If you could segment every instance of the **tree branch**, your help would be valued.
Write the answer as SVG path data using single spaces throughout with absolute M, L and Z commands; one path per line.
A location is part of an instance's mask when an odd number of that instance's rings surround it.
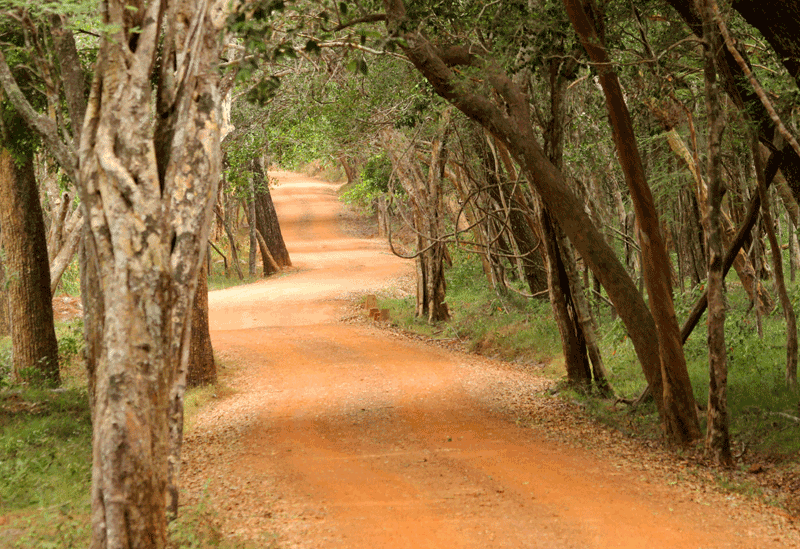
M 77 168 L 78 164 L 77 155 L 73 147 L 60 139 L 57 125 L 49 118 L 35 111 L 19 87 L 7 63 L 2 51 L 0 51 L 0 83 L 8 99 L 25 121 L 27 125 L 41 137 L 49 151 L 53 154 L 73 184 L 77 184 L 78 176 Z

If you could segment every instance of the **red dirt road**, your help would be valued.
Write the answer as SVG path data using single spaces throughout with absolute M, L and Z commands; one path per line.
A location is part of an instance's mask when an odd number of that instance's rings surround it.
M 524 428 L 529 413 L 561 415 L 559 401 L 538 396 L 548 382 L 524 370 L 392 335 L 366 324 L 347 324 L 339 321 L 352 295 L 385 288 L 410 271 L 410 264 L 389 254 L 384 243 L 347 236 L 340 229 L 336 186 L 289 173 L 274 173 L 282 183 L 272 193 L 295 269 L 259 283 L 210 293 L 212 344 L 225 365 L 227 382 L 235 391 L 216 400 L 196 416 L 185 440 L 185 495 L 190 502 L 205 493 L 229 531 L 255 540 L 258 547 L 347 548 L 773 548 L 800 547 L 796 531 L 782 516 L 763 511 L 744 500 L 673 481 L 591 445 L 591 449 L 561 443 L 540 424 Z

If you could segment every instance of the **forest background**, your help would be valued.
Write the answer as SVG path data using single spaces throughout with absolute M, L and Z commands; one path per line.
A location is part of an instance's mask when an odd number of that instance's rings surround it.
M 116 258 L 142 257 L 140 267 L 125 266 L 125 288 L 152 288 L 169 278 L 172 290 L 153 293 L 153 301 L 179 319 L 149 344 L 161 354 L 130 359 L 161 364 L 163 400 L 177 406 L 169 418 L 145 420 L 145 429 L 158 427 L 171 445 L 147 459 L 155 463 L 180 448 L 184 380 L 213 381 L 211 348 L 189 349 L 186 315 L 194 309 L 195 344 L 209 343 L 201 327 L 203 264 L 213 286 L 271 275 L 290 265 L 270 208 L 268 166 L 297 170 L 315 163 L 346 178 L 343 199 L 375 218 L 378 232 L 418 265 L 413 298 L 385 302 L 398 322 L 438 338 L 465 340 L 475 350 L 526 362 L 564 379 L 563 393 L 624 431 L 685 449 L 701 439 L 709 460 L 726 468 L 782 459 L 780 484 L 796 484 L 800 418 L 797 388 L 798 209 L 800 149 L 795 141 L 798 98 L 800 8 L 785 2 L 552 2 L 246 2 L 233 7 L 205 1 L 207 33 L 193 42 L 194 66 L 181 48 L 198 25 L 146 30 L 148 10 L 198 11 L 194 2 L 103 2 L 104 21 L 93 2 L 4 2 L 0 71 L 3 88 L 2 225 L 7 359 L 2 374 L 4 439 L 4 506 L 45 506 L 76 498 L 88 488 L 87 457 L 74 449 L 88 443 L 94 413 L 96 453 L 102 392 L 118 373 L 102 370 L 120 332 L 100 321 L 117 299 L 129 299 L 111 281 L 122 275 Z M 111 110 L 98 82 L 116 82 L 115 60 L 147 53 L 149 59 L 138 71 L 140 96 L 126 98 L 139 115 L 119 118 L 120 163 L 134 176 L 120 178 L 103 162 L 104 108 Z M 57 294 L 82 295 L 85 320 L 55 325 L 49 299 Z M 56 463 L 70 472 L 42 502 L 29 487 Z M 155 231 L 124 241 L 139 228 L 127 215 L 145 219 L 172 212 Z M 61 536 L 86 535 L 70 506 Z M 180 102 L 191 81 L 210 108 Z M 167 261 L 151 263 L 149 234 L 156 237 Z M 203 133 L 209 124 L 222 128 L 217 150 Z M 147 168 L 134 144 L 150 146 L 154 164 Z M 187 138 L 196 140 L 207 165 L 188 154 Z M 152 334 L 153 319 L 141 301 L 142 330 Z M 187 188 L 196 190 L 194 200 L 175 202 Z M 699 323 L 706 302 L 712 315 Z M 106 534 L 94 523 L 95 542 Z

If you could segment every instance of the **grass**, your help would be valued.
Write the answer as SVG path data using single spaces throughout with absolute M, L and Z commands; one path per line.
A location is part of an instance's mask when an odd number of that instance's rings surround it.
M 92 460 L 92 428 L 84 365 L 81 358 L 83 350 L 82 323 L 77 320 L 59 324 L 56 328 L 61 356 L 63 386 L 55 390 L 12 384 L 9 380 L 9 338 L 0 339 L 0 547 L 15 549 L 41 548 L 46 549 L 70 549 L 89 545 L 91 534 L 90 496 Z M 261 543 L 255 545 L 223 536 L 215 512 L 205 500 L 196 505 L 182 507 L 180 516 L 169 527 L 169 549 L 250 549 L 275 546 Z M 227 391 L 223 385 L 194 388 L 186 392 L 186 426 L 190 430 L 193 416 L 212 398 Z
M 800 424 L 779 414 L 798 416 L 798 392 L 788 388 L 784 380 L 786 356 L 785 347 L 785 324 L 779 306 L 768 316 L 763 319 L 763 339 L 757 336 L 754 311 L 747 312 L 747 296 L 733 277 L 728 277 L 728 309 L 726 321 L 726 340 L 728 348 L 728 400 L 731 435 L 736 446 L 777 459 L 795 456 L 800 452 Z M 646 384 L 631 343 L 625 334 L 624 325 L 618 320 L 603 325 L 602 342 L 604 354 L 611 372 L 611 380 L 618 392 L 626 397 L 634 397 L 644 389 Z M 707 331 L 704 318 L 698 325 L 683 348 L 696 400 L 704 406 L 708 398 L 708 382 Z M 701 290 L 695 289 L 677 298 L 676 307 L 679 318 L 683 318 L 699 296 Z M 647 406 L 644 410 L 633 412 L 650 418 L 650 429 L 642 429 L 637 432 L 654 436 L 660 435 L 654 426 L 657 421 L 654 406 Z M 615 417 L 601 414 L 601 419 L 612 423 L 619 422 L 624 412 Z M 796 301 L 800 287 L 796 286 L 792 289 Z M 700 417 L 704 428 L 705 416 Z
M 403 328 L 437 339 L 448 339 L 457 338 L 466 342 L 471 351 L 509 361 L 534 364 L 543 367 L 560 354 L 561 346 L 557 327 L 548 300 L 530 300 L 512 292 L 500 295 L 488 286 L 480 263 L 474 255 L 455 252 L 454 266 L 447 271 L 447 301 L 452 317 L 451 321 L 445 323 L 429 324 L 426 319 L 415 317 L 415 296 L 381 300 L 380 307 L 390 309 L 390 317 Z

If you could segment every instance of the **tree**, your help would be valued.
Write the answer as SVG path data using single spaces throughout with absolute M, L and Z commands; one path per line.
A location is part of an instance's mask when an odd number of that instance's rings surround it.
M 708 231 L 707 240 L 708 262 L 708 309 L 709 389 L 707 419 L 706 447 L 717 462 L 725 466 L 732 466 L 727 403 L 727 357 L 725 341 L 725 311 L 721 208 L 724 191 L 720 170 L 720 144 L 724 126 L 721 111 L 717 75 L 717 62 L 715 53 L 722 45 L 708 1 L 704 0 L 702 4 L 704 51 L 704 70 L 706 86 L 706 106 L 708 118 L 708 160 L 707 164 L 708 188 Z
M 93 429 L 92 547 L 165 547 L 167 494 L 174 495 L 169 507 L 177 508 L 174 485 L 179 472 L 183 397 L 190 330 L 189 318 L 221 168 L 219 145 L 220 125 L 217 66 L 220 34 L 225 21 L 224 3 L 187 0 L 136 1 L 106 0 L 103 4 L 104 28 L 78 154 L 78 189 L 87 222 L 85 232 L 86 264 L 83 284 L 88 366 L 91 380 Z M 154 96 L 151 77 L 156 74 L 157 100 Z
M 671 426 L 667 430 L 671 441 L 681 443 L 698 436 L 696 410 L 683 406 L 672 406 L 670 400 L 663 397 L 665 391 L 675 391 L 672 397 L 680 403 L 691 401 L 692 397 L 685 384 L 666 388 L 663 384 L 674 380 L 662 378 L 659 337 L 653 318 L 626 271 L 585 212 L 581 203 L 567 187 L 562 174 L 547 160 L 530 126 L 529 102 L 517 85 L 490 60 L 478 55 L 467 47 L 456 45 L 436 47 L 417 31 L 406 31 L 407 19 L 404 4 L 397 0 L 386 0 L 384 4 L 391 36 L 401 38 L 403 50 L 417 69 L 426 77 L 436 91 L 468 116 L 481 124 L 507 147 L 538 192 L 549 211 L 558 221 L 574 246 L 601 282 L 626 325 L 648 382 L 652 388 L 662 421 Z M 481 70 L 482 79 L 504 103 L 502 108 L 494 103 L 474 82 L 458 77 L 451 67 L 458 67 Z
M 426 318 L 430 322 L 446 321 L 451 317 L 446 301 L 446 284 L 444 276 L 444 266 L 446 254 L 442 201 L 442 184 L 447 157 L 447 142 L 452 131 L 450 116 L 447 112 L 443 116 L 439 129 L 431 144 L 430 159 L 426 175 L 416 159 L 416 150 L 413 144 L 397 130 L 384 129 L 381 136 L 386 150 L 391 160 L 395 174 L 408 196 L 411 207 L 411 219 L 406 221 L 416 235 L 416 250 L 413 256 L 416 267 L 416 316 Z
M 12 342 L 13 364 L 15 374 L 21 380 L 56 385 L 60 383 L 58 352 L 58 344 L 55 333 L 50 287 L 50 277 L 44 224 L 34 172 L 33 157 L 31 151 L 18 153 L 16 159 L 9 149 L 3 147 L 0 151 L 0 226 L 2 230 L 2 241 Z
M 292 266 L 290 257 L 284 241 L 268 185 L 269 181 L 259 159 L 254 159 L 251 169 L 254 193 L 252 197 L 255 212 L 256 231 L 263 260 L 265 276 L 268 272 L 275 272 L 277 268 Z M 272 265 L 268 270 L 268 264 Z
M 209 332 L 208 301 L 208 287 L 206 262 L 203 262 L 203 266 L 199 274 L 192 312 L 191 326 L 192 334 L 186 380 L 187 387 L 194 387 L 214 383 L 217 375 L 215 362 Z
M 651 303 L 650 307 L 656 324 L 659 341 L 664 407 L 670 409 L 665 426 L 670 440 L 686 443 L 701 437 L 694 398 L 683 351 L 678 324 L 674 309 L 669 261 L 661 233 L 659 218 L 651 192 L 647 182 L 630 116 L 618 78 L 605 49 L 602 27 L 595 23 L 603 19 L 592 0 L 564 0 L 567 12 L 590 58 L 596 65 L 608 107 L 610 121 L 619 158 L 634 205 L 642 250 L 644 280 Z

